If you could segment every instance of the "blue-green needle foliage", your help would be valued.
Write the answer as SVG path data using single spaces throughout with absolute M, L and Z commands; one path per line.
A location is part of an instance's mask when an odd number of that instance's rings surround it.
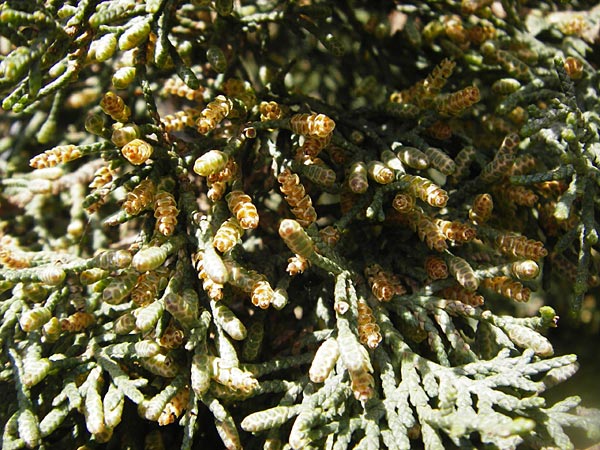
M 476 0 L 422 2 L 169 0 L 8 0 L 0 4 L 0 421 L 2 449 L 67 448 L 106 444 L 107 448 L 212 448 L 317 449 L 571 448 L 591 445 L 600 439 L 600 411 L 586 407 L 586 398 L 546 396 L 546 391 L 569 379 L 579 368 L 576 355 L 554 355 L 552 328 L 563 326 L 556 313 L 580 315 L 582 328 L 598 322 L 598 312 L 586 301 L 599 281 L 597 205 L 600 176 L 598 41 L 600 10 L 590 2 L 520 2 Z

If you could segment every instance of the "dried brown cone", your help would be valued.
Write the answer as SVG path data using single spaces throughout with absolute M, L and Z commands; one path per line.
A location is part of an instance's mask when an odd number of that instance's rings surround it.
M 443 289 L 436 294 L 440 295 L 440 296 L 447 299 L 458 300 L 468 305 L 473 306 L 480 306 L 484 304 L 484 298 L 480 295 L 475 292 L 471 292 L 458 285 L 454 285 Z
M 434 255 L 429 255 L 425 260 L 425 264 L 424 264 L 428 277 L 432 280 L 446 279 L 449 275 L 449 271 L 447 265 L 445 261 L 442 257 Z
M 309 197 L 297 174 L 293 174 L 289 169 L 285 169 L 277 178 L 281 185 L 281 192 L 285 195 L 285 199 L 292 209 L 292 213 L 296 216 L 296 220 L 305 228 L 316 221 L 317 215 L 312 203 L 310 196 Z
M 374 296 L 380 301 L 390 301 L 394 295 L 402 295 L 406 293 L 406 290 L 399 280 L 397 276 L 384 271 L 380 265 L 376 264 L 371 264 L 365 268 L 365 275 Z
M 358 324 L 358 331 L 360 342 L 372 349 L 376 348 L 378 346 L 382 339 L 381 333 L 371 309 L 364 298 L 358 298 L 358 314 L 357 318 Z
M 506 276 L 497 276 L 494 277 L 483 279 L 480 286 L 495 292 L 503 296 L 519 302 L 526 302 L 529 300 L 531 291 L 520 283 Z

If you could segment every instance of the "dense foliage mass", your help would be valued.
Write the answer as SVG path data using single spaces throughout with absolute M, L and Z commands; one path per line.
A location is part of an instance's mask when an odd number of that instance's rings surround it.
M 579 367 L 574 355 L 556 356 L 546 330 L 560 325 L 556 311 L 580 311 L 587 292 L 598 284 L 598 227 L 595 209 L 600 199 L 600 88 L 598 72 L 600 9 L 591 2 L 452 0 L 426 2 L 219 0 L 11 0 L 0 3 L 0 174 L 0 419 L 3 449 L 62 448 L 106 444 L 107 448 L 201 448 L 206 445 L 272 449 L 571 448 L 600 440 L 600 411 L 583 407 L 578 396 L 548 400 L 544 392 L 571 377 Z

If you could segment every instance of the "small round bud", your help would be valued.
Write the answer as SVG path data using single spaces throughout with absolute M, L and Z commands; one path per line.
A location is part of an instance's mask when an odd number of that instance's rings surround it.
M 105 120 L 103 115 L 96 113 L 95 114 L 91 114 L 87 117 L 84 125 L 86 130 L 91 133 L 95 135 L 101 135 L 104 128 Z
M 111 140 L 117 147 L 122 147 L 134 140 L 140 137 L 140 132 L 139 127 L 135 124 L 130 123 L 120 126 L 115 126 L 112 135 Z
M 212 46 L 208 48 L 206 55 L 208 61 L 214 70 L 219 73 L 224 73 L 227 68 L 227 61 L 224 53 L 218 46 Z
M 136 165 L 140 165 L 147 161 L 151 156 L 153 152 L 153 147 L 148 143 L 141 139 L 134 139 L 126 144 L 121 150 L 123 155 L 131 164 Z

